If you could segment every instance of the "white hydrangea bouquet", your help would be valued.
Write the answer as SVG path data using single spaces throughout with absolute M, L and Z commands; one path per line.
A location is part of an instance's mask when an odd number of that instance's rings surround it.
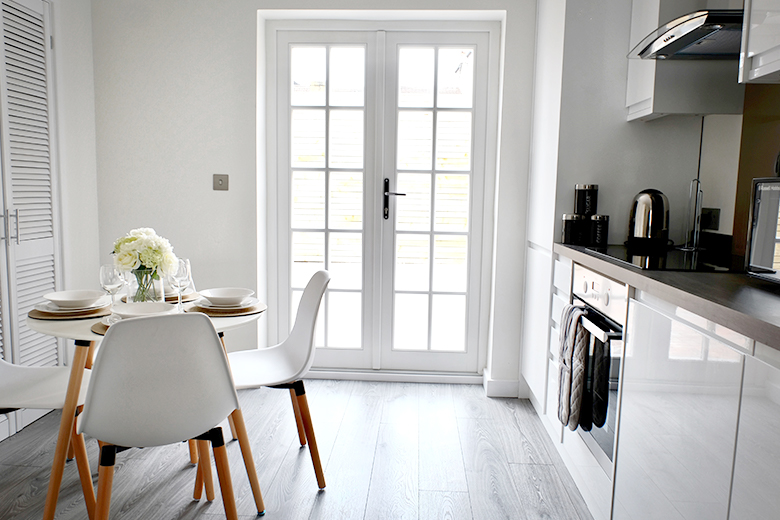
M 113 256 L 115 265 L 121 272 L 131 272 L 134 276 L 128 278 L 130 289 L 128 293 L 128 301 L 164 301 L 163 281 L 162 277 L 176 269 L 178 259 L 173 252 L 173 248 L 168 240 L 160 236 L 151 228 L 138 228 L 131 231 L 114 242 Z

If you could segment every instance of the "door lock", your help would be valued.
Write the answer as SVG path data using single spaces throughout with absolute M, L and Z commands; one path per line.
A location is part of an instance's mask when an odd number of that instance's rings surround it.
M 406 196 L 406 194 L 404 193 L 390 192 L 389 189 L 390 183 L 389 178 L 384 178 L 384 193 L 383 201 L 384 199 L 383 210 L 383 216 L 385 220 L 389 219 L 389 196 Z

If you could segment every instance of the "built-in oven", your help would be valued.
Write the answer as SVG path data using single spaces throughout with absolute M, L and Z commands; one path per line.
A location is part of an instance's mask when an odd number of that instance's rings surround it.
M 619 400 L 619 383 L 623 350 L 623 325 L 626 319 L 628 296 L 628 286 L 575 263 L 573 275 L 573 303 L 584 306 L 587 312 L 581 319 L 584 327 L 590 334 L 585 365 L 585 373 L 578 431 L 583 440 L 607 474 L 612 478 Z

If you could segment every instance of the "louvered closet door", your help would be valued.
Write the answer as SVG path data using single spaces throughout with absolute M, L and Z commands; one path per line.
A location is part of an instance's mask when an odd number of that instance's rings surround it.
M 10 330 L 13 347 L 13 362 L 23 365 L 62 365 L 57 339 L 32 332 L 25 324 L 27 314 L 46 292 L 54 291 L 57 269 L 56 256 L 54 178 L 52 155 L 51 88 L 48 4 L 34 0 L 26 0 L 21 3 L 3 0 L 2 5 L 2 74 L 0 80 L 2 123 L 1 137 L 2 171 L 7 227 L 8 272 L 10 304 L 9 320 L 3 332 Z

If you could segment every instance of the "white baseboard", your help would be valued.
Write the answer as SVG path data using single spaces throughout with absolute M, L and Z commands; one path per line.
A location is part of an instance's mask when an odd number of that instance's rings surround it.
M 485 367 L 482 378 L 482 383 L 487 397 L 527 398 L 529 392 L 527 386 L 524 381 L 516 380 L 496 380 L 491 377 L 489 369 Z
M 482 376 L 475 374 L 454 374 L 411 372 L 403 372 L 376 370 L 343 370 L 311 369 L 304 377 L 310 379 L 324 379 L 370 381 L 395 382 L 431 383 L 452 384 L 483 384 Z

